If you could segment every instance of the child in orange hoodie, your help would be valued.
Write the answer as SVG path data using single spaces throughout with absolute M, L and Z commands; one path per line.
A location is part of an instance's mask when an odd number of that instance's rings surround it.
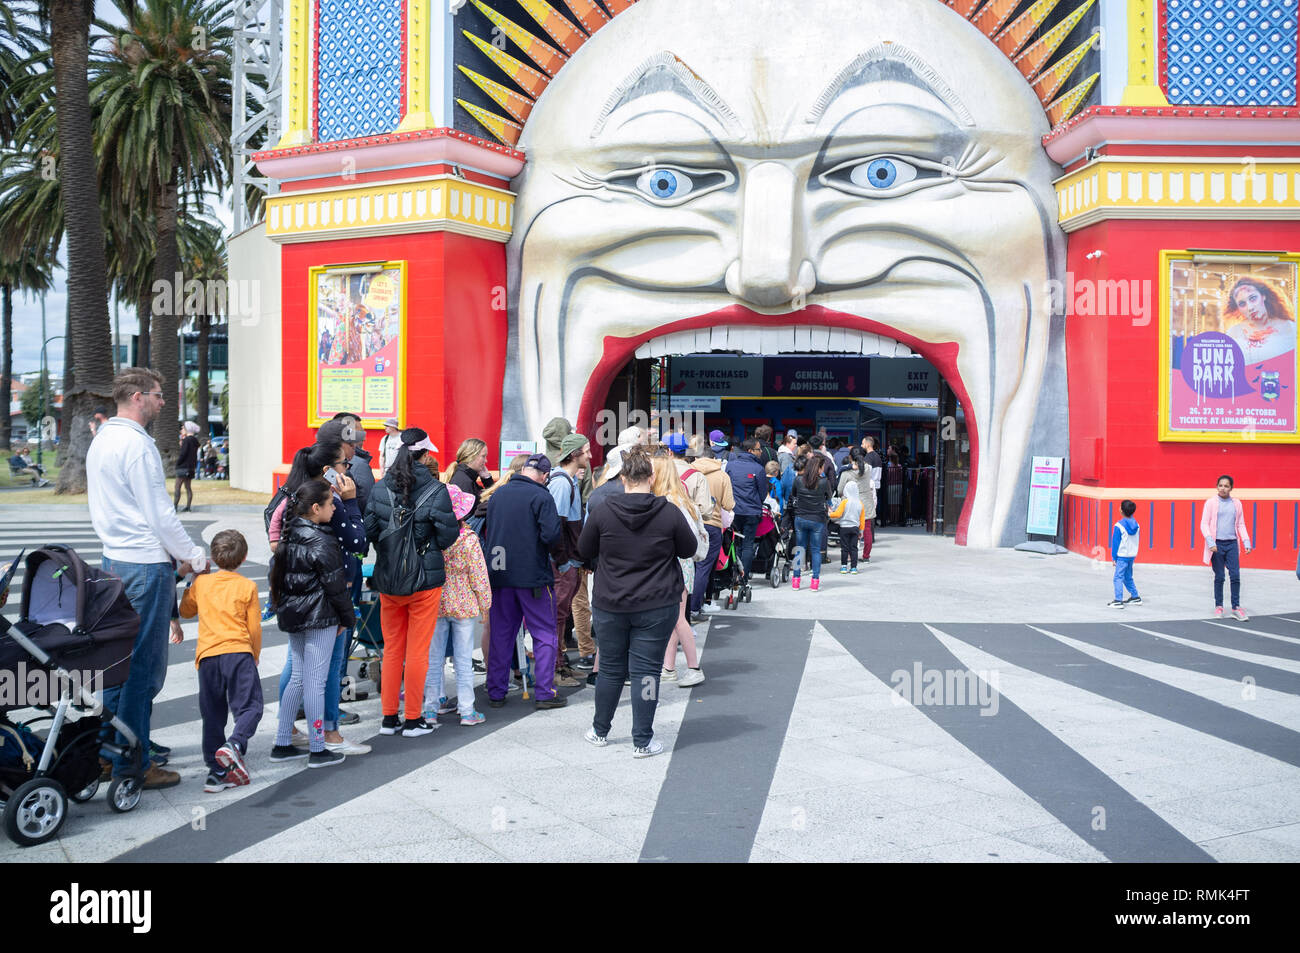
M 236 573 L 248 554 L 246 539 L 235 530 L 219 531 L 210 544 L 211 557 L 221 571 L 196 575 L 186 589 L 179 611 L 183 618 L 200 617 L 196 661 L 199 677 L 199 705 L 203 723 L 202 746 L 209 773 L 203 789 L 210 794 L 250 783 L 244 759 L 249 741 L 263 715 L 263 697 L 257 665 L 261 648 L 261 607 L 255 582 Z M 233 714 L 235 723 L 232 733 L 226 737 L 227 714 Z

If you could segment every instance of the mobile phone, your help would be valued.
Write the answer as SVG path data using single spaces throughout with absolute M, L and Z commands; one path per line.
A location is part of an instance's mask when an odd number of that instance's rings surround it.
M 324 472 L 324 477 L 332 486 L 337 487 L 339 484 L 339 474 L 334 469 L 330 468 Z

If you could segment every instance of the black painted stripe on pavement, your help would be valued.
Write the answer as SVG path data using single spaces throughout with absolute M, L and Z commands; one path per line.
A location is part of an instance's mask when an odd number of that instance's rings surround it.
M 1257 752 L 1300 767 L 1300 733 L 1183 690 L 1105 662 L 1022 625 L 1002 626 L 969 623 L 940 626 L 941 631 L 1014 665 Z
M 1292 660 L 1300 660 L 1300 642 L 1290 642 L 1248 632 L 1208 623 L 1201 620 L 1181 620 L 1153 622 L 1130 623 L 1152 631 L 1165 633 L 1203 644 Z M 1263 625 L 1255 626 L 1255 619 L 1247 623 L 1236 623 L 1244 627 L 1255 627 L 1262 631 L 1271 631 Z M 1300 637 L 1300 626 L 1296 626 L 1297 634 Z
M 1300 621 L 1296 621 L 1290 615 L 1272 615 L 1270 616 L 1250 616 L 1246 622 L 1239 622 L 1229 619 L 1223 620 L 1219 625 L 1207 626 L 1222 631 L 1230 631 L 1236 628 L 1247 630 L 1254 630 L 1284 637 L 1291 640 L 1300 640 Z M 1297 644 L 1293 641 L 1289 644 Z
M 1110 860 L 1120 862 L 1178 861 L 1183 862 L 1213 862 L 1213 858 L 1072 748 L 1004 696 L 999 696 L 997 714 L 985 715 L 978 704 L 925 704 L 909 698 L 918 710 Z M 894 672 L 913 673 L 918 663 L 924 672 L 960 673 L 969 686 L 968 668 L 920 623 L 827 622 L 821 623 L 869 671 L 887 685 L 898 685 Z M 1105 808 L 1105 829 L 1094 830 L 1094 810 Z M 961 639 L 945 625 L 940 630 Z
M 1300 696 L 1300 674 L 1273 667 L 1259 662 L 1242 660 L 1160 638 L 1125 625 L 1121 627 L 1112 624 L 1099 623 L 1062 625 L 1042 624 L 1037 628 L 1131 657 L 1236 681 L 1248 676 L 1253 677 L 1259 686 Z M 1167 626 L 1160 629 L 1150 626 L 1150 632 L 1169 631 Z
M 766 803 L 811 643 L 812 623 L 805 619 L 765 619 L 718 613 L 711 619 L 707 643 L 708 681 L 694 689 L 675 742 L 665 779 L 640 856 L 641 862 L 748 862 Z
M 187 824 L 113 858 L 114 862 L 147 863 L 211 863 L 220 861 L 425 766 L 524 717 L 547 718 L 547 712 L 536 712 L 532 701 L 524 702 L 514 693 L 504 708 L 493 710 L 484 725 L 463 730 L 452 720 L 431 735 L 416 739 L 376 735 L 361 740 L 373 747 L 367 755 L 350 757 L 342 764 L 327 770 L 302 769 L 260 791 L 207 814 L 205 831 L 195 831 Z M 560 690 L 561 695 L 577 694 L 586 689 Z

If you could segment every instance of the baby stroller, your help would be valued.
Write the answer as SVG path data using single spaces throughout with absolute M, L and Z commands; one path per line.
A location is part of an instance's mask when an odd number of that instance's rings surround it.
M 749 584 L 749 578 L 744 572 L 740 557 L 740 548 L 742 537 L 729 528 L 723 531 L 722 546 L 710 579 L 708 596 L 710 602 L 720 598 L 723 592 L 728 591 L 722 602 L 724 609 L 736 609 L 742 601 L 747 602 L 752 601 L 752 591 Z
M 128 757 L 137 767 L 132 775 L 113 779 L 108 791 L 109 808 L 118 813 L 134 810 L 141 798 L 144 767 L 143 748 L 126 723 L 104 713 L 92 690 L 121 686 L 128 676 L 139 621 L 117 577 L 88 567 L 70 547 L 52 544 L 28 555 L 23 583 L 20 621 L 12 624 L 0 618 L 0 670 L 14 676 L 14 685 L 29 686 L 32 672 L 45 672 L 51 689 L 57 683 L 57 696 L 40 699 L 1 699 L 0 712 L 0 801 L 4 801 L 3 826 L 10 839 L 22 846 L 38 845 L 55 836 L 66 819 L 68 797 L 79 803 L 90 800 L 99 789 L 99 751 Z M 125 746 L 104 742 L 102 736 L 109 725 L 128 740 Z M 41 713 L 22 722 L 10 721 L 9 712 L 29 708 Z M 32 731 L 31 725 L 50 722 L 44 738 Z
M 756 532 L 755 554 L 750 573 L 755 577 L 764 576 L 774 589 L 790 579 L 793 555 L 792 550 L 793 534 L 789 526 L 783 526 L 783 518 L 766 506 Z

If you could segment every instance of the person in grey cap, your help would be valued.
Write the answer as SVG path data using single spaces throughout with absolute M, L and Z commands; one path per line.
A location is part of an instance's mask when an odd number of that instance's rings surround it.
M 356 497 L 360 512 L 364 515 L 369 498 L 375 484 L 373 472 L 370 465 L 371 455 L 363 449 L 365 434 L 358 416 L 348 413 L 339 413 L 331 420 L 322 425 L 318 432 L 318 441 L 323 434 L 326 438 L 336 438 L 342 441 L 347 461 L 347 474 L 356 484 Z
M 384 436 L 380 439 L 378 455 L 381 473 L 381 477 L 386 474 L 402 444 L 400 437 L 401 428 L 398 418 L 391 417 L 383 420 Z

